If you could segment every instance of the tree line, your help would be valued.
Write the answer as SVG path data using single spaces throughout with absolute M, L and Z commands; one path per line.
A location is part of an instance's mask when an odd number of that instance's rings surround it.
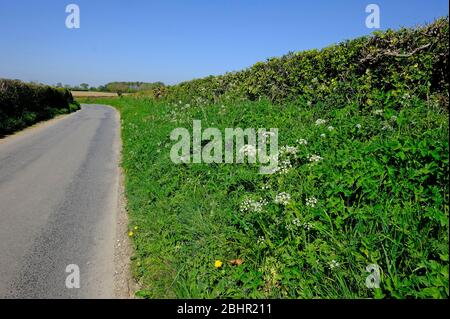
M 60 82 L 55 85 L 55 87 L 60 88 L 65 88 L 72 91 L 85 91 L 104 92 L 127 93 L 135 93 L 140 91 L 153 90 L 165 86 L 165 84 L 161 82 L 111 82 L 97 87 L 89 85 L 88 83 L 82 83 L 78 85 L 73 86 L 69 85 L 64 85 Z

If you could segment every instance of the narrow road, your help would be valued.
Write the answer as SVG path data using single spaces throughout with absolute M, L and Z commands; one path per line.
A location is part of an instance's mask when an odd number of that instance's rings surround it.
M 114 298 L 114 247 L 118 196 L 119 121 L 117 112 L 109 107 L 97 105 L 83 105 L 81 110 L 63 118 L 52 121 L 0 141 L 0 298 Z M 76 264 L 80 271 L 80 288 L 66 288 L 66 277 L 74 273 L 66 273 L 66 266 Z

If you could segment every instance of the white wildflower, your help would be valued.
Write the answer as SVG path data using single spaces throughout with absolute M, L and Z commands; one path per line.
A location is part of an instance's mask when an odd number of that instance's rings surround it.
M 289 204 L 291 197 L 291 195 L 285 192 L 281 192 L 276 196 L 274 201 L 276 204 L 287 205 Z
M 257 201 L 257 200 L 250 199 L 246 199 L 241 203 L 240 207 L 240 211 L 243 212 L 254 212 L 259 213 L 263 211 L 263 209 L 267 204 L 267 200 L 263 199 Z
M 308 157 L 309 161 L 312 162 L 318 162 L 324 159 L 321 156 L 317 155 L 311 155 L 309 156 Z
M 313 227 L 311 223 L 309 222 L 307 222 L 303 224 L 304 229 L 309 230 Z
M 359 129 L 363 128 L 362 127 L 362 125 L 358 123 L 357 125 L 356 123 L 356 128 Z
M 301 223 L 299 219 L 297 218 L 295 218 L 292 222 L 295 226 L 300 227 L 301 225 Z
M 320 135 L 321 138 L 325 138 L 326 136 L 327 135 L 323 133 Z
M 332 126 L 328 126 L 328 128 L 326 128 L 330 131 L 333 131 L 334 129 L 334 127 Z
M 286 153 L 289 154 L 296 154 L 298 151 L 297 147 L 290 146 L 286 146 Z
M 311 198 L 307 198 L 306 201 L 306 206 L 313 207 L 315 207 L 318 201 L 317 198 L 313 197 L 309 197 Z
M 283 160 L 285 161 L 281 161 L 278 166 L 278 170 L 276 170 L 282 174 L 286 174 L 292 167 L 292 165 L 291 162 L 289 160 Z
M 326 123 L 327 121 L 328 120 L 321 119 L 317 119 L 315 123 L 316 126 L 322 125 Z
M 285 145 L 287 146 L 282 146 L 279 151 L 280 155 L 284 155 L 291 154 L 293 155 L 297 153 L 298 152 L 298 148 L 293 146 L 291 146 Z
M 337 261 L 333 259 L 329 264 L 329 268 L 331 269 L 339 267 L 340 265 Z
M 297 142 L 299 145 L 307 145 L 308 144 L 307 140 L 303 139 L 298 139 Z

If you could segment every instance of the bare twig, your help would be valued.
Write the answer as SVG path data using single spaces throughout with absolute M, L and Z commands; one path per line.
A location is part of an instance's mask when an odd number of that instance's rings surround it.
M 431 46 L 430 42 L 417 48 L 410 52 L 411 53 L 402 54 L 397 51 L 393 51 L 387 50 L 381 51 L 376 55 L 375 56 L 369 55 L 364 58 L 360 60 L 361 64 L 369 60 L 377 60 L 382 56 L 390 56 L 404 58 L 410 57 L 418 52 L 423 50 Z

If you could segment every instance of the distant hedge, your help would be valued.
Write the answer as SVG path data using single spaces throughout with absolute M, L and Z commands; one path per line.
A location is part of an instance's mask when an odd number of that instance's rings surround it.
M 42 120 L 48 119 L 58 114 L 68 113 L 79 109 L 79 104 L 74 100 L 70 91 L 62 88 L 54 88 L 49 86 L 33 84 L 29 84 L 16 80 L 0 79 L 0 136 L 11 133 Z
M 243 71 L 228 73 L 221 76 L 211 76 L 157 89 L 151 94 L 171 100 L 192 99 L 200 101 L 217 101 L 221 99 L 235 98 L 255 100 L 268 99 L 275 103 L 297 98 L 303 98 L 313 103 L 327 99 L 335 99 L 337 104 L 355 102 L 363 106 L 377 106 L 376 104 L 396 103 L 396 97 L 412 93 L 420 98 L 428 98 L 433 94 L 435 98 L 442 100 L 440 104 L 448 106 L 448 85 L 449 21 L 445 16 L 428 25 L 415 28 L 404 28 L 397 31 L 390 30 L 382 32 L 378 31 L 371 35 L 347 41 L 319 50 L 310 50 L 286 55 L 280 58 L 272 58 L 265 62 L 260 62 Z

